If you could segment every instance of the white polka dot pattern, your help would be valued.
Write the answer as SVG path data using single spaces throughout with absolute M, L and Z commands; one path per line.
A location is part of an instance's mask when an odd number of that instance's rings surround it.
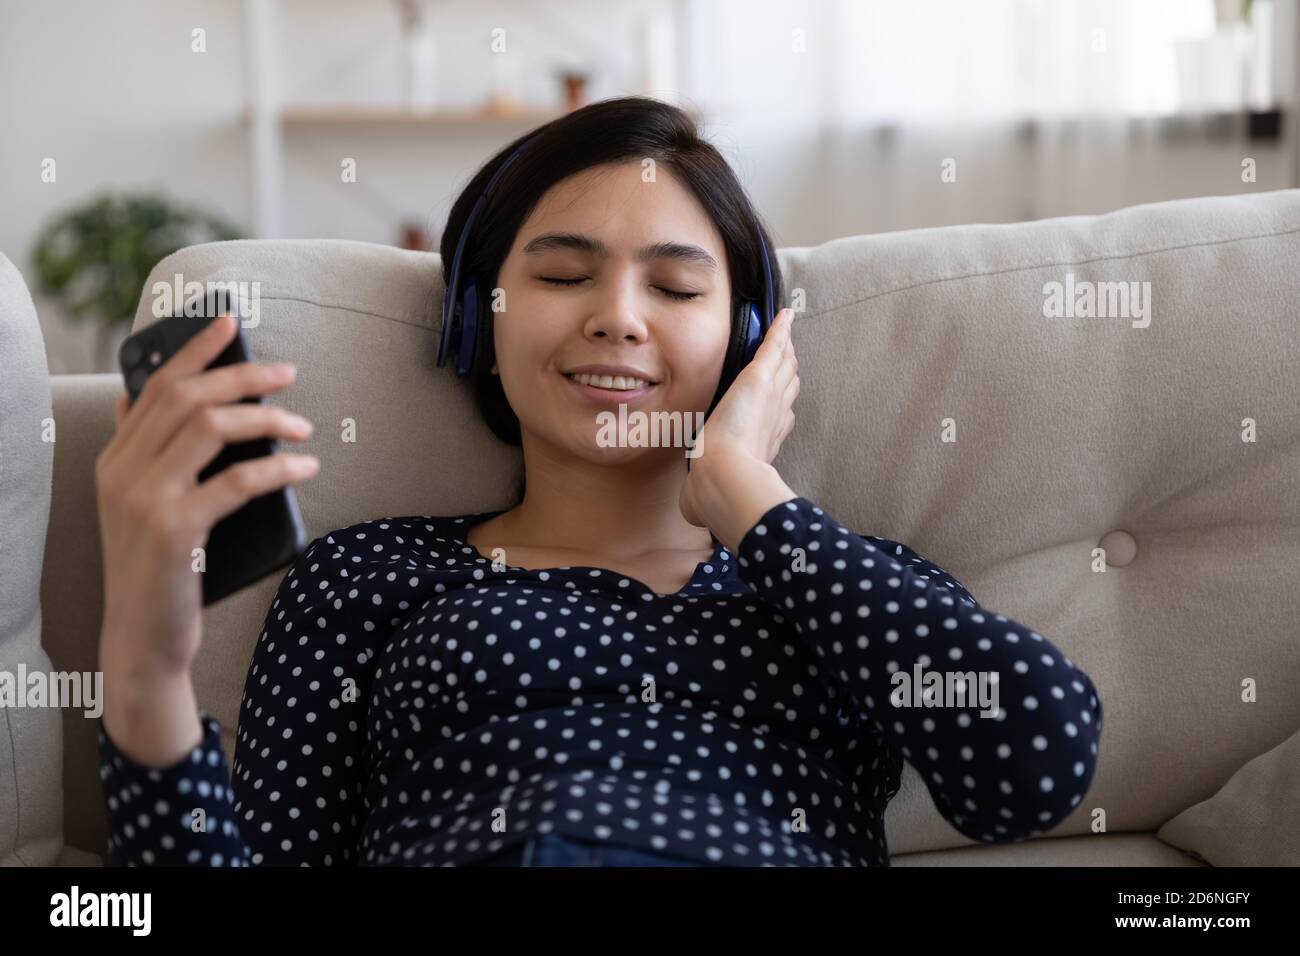
M 1091 680 L 1039 634 L 981 607 L 952 576 L 895 541 L 851 533 L 804 497 L 773 506 L 745 536 L 734 559 L 720 543 L 679 593 L 662 595 L 607 568 L 499 569 L 464 540 L 468 528 L 499 513 L 376 519 L 316 538 L 284 576 L 255 648 L 242 699 L 232 774 L 228 774 L 216 719 L 201 711 L 204 740 L 170 768 L 146 769 L 122 754 L 99 729 L 111 863 L 133 865 L 457 865 L 477 862 L 532 835 L 552 832 L 727 865 L 889 865 L 882 815 L 898 789 L 904 757 L 919 771 L 940 812 L 959 832 L 984 843 L 1018 840 L 1049 831 L 1077 806 L 1093 777 L 1103 713 Z M 998 672 L 1000 704 L 996 718 L 979 717 L 979 707 L 896 707 L 890 701 L 892 673 L 924 667 Z

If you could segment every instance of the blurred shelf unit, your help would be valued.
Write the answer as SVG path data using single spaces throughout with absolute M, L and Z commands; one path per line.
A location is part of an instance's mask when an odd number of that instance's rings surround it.
M 243 0 L 249 60 L 248 102 L 239 119 L 248 139 L 255 234 L 262 239 L 288 236 L 285 211 L 286 143 L 302 136 L 312 137 L 354 133 L 404 135 L 414 132 L 448 132 L 453 136 L 481 134 L 486 142 L 481 151 L 488 154 L 492 141 L 513 139 L 521 129 L 541 125 L 568 112 L 559 106 L 546 107 L 519 101 L 512 96 L 489 92 L 480 107 L 420 109 L 403 105 L 328 104 L 294 105 L 286 100 L 278 69 L 281 12 L 279 0 Z
M 249 61 L 248 102 L 240 121 L 248 140 L 256 236 L 263 238 L 286 237 L 285 188 L 286 141 L 295 141 L 296 148 L 311 147 L 318 138 L 358 132 L 400 136 L 415 132 L 451 133 L 448 138 L 478 136 L 483 142 L 477 147 L 480 155 L 489 155 L 493 147 L 516 137 L 523 129 L 536 127 L 558 118 L 588 100 L 585 94 L 568 82 L 563 90 L 556 89 L 556 104 L 548 107 L 520 100 L 520 94 L 492 87 L 479 107 L 419 109 L 409 105 L 318 104 L 293 106 L 282 88 L 279 69 L 280 45 L 282 13 L 280 0 L 243 0 Z M 671 41 L 670 18 L 660 9 L 658 20 L 648 26 L 647 41 L 652 53 Z M 671 77 L 645 82 L 647 89 L 674 89 L 677 85 Z M 704 118 L 693 104 L 678 104 L 699 123 Z M 301 15 L 309 7 L 299 6 L 296 11 Z

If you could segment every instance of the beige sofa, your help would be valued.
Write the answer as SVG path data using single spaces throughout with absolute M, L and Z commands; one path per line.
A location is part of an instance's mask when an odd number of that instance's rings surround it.
M 1097 682 L 1106 712 L 1097 779 L 1074 814 L 1046 837 L 1015 845 L 975 845 L 946 824 L 910 765 L 886 821 L 895 865 L 1201 865 L 1193 845 L 1232 818 L 1260 846 L 1288 845 L 1272 831 L 1298 783 L 1268 767 L 1254 797 L 1284 801 L 1271 819 L 1210 802 L 1249 761 L 1297 754 L 1300 697 L 1300 190 L 1146 205 L 1101 216 L 852 237 L 778 253 L 799 315 L 794 333 L 802 381 L 797 427 L 775 462 L 788 483 L 852 528 L 901 540 L 955 574 L 984 606 L 1042 632 Z M 297 362 L 297 384 L 273 399 L 312 419 L 317 429 L 305 447 L 323 459 L 321 475 L 298 489 L 309 536 L 389 514 L 452 514 L 505 506 L 518 475 L 518 452 L 499 443 L 479 419 L 466 385 L 434 365 L 441 286 L 437 257 L 359 242 L 315 240 L 234 242 L 191 247 L 158 264 L 142 299 L 134 328 L 149 324 L 152 281 L 225 279 L 260 283 L 260 318 L 246 333 L 257 358 Z M 103 594 L 92 465 L 112 430 L 119 375 L 48 376 L 36 318 L 16 269 L 0 258 L 0 519 L 0 669 L 93 671 Z M 93 721 L 69 708 L 0 711 L 0 860 L 9 864 L 100 863 L 106 841 Z M 246 667 L 279 573 L 208 609 L 196 680 L 201 703 L 222 721 L 229 756 Z M 1056 282 L 1075 304 L 1084 283 L 1138 283 L 1128 309 L 1103 286 L 1109 317 L 1051 316 Z M 344 418 L 356 422 L 356 442 L 340 440 Z M 41 426 L 53 418 L 56 442 Z

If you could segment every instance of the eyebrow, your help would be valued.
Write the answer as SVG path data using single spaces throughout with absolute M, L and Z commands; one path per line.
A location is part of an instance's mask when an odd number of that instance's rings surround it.
M 552 249 L 572 249 L 602 257 L 609 256 L 610 249 L 600 240 L 580 234 L 564 232 L 552 232 L 535 237 L 526 244 L 521 252 L 526 255 L 537 255 Z M 712 270 L 718 270 L 718 262 L 701 247 L 695 245 L 664 241 L 645 246 L 635 252 L 635 261 L 642 262 L 658 259 L 667 259 L 701 265 Z

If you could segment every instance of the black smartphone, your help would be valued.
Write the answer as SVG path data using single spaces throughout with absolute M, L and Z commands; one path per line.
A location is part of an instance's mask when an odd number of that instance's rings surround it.
M 203 605 L 208 606 L 291 563 L 309 544 L 292 486 L 286 486 L 251 500 L 213 526 L 204 548 L 202 575 Z M 192 301 L 178 314 L 159 321 L 128 337 L 119 348 L 119 360 L 131 405 L 135 403 L 148 378 L 194 336 L 221 314 L 229 313 L 237 319 L 249 313 L 232 290 L 217 288 L 201 299 Z M 235 463 L 276 453 L 279 444 L 273 439 L 264 437 L 227 445 L 197 476 L 200 484 Z M 251 360 L 242 322 L 233 340 L 206 368 L 210 369 Z M 240 402 L 263 403 L 261 395 L 241 397 Z

